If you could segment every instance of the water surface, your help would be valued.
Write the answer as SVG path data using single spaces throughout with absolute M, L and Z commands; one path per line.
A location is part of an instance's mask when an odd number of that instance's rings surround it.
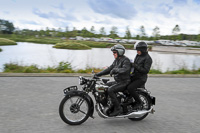
M 51 47 L 54 45 L 46 44 L 39 44 L 22 42 L 18 42 L 18 45 L 10 46 L 0 46 L 3 50 L 0 54 L 0 70 L 2 73 L 3 69 L 3 64 L 12 62 L 17 63 L 21 65 L 30 65 L 35 64 L 39 66 L 39 67 L 56 66 L 62 61 L 66 62 L 66 61 L 70 62 L 73 68 L 76 69 L 86 69 L 84 68 L 89 67 L 102 68 L 111 65 L 114 59 L 113 55 L 109 48 L 93 48 L 90 50 L 78 50 L 56 49 Z M 160 71 L 174 70 L 179 69 L 182 67 L 186 67 L 189 69 L 194 69 L 200 68 L 200 55 L 184 54 L 177 53 L 155 52 L 149 52 L 153 60 L 153 63 L 152 68 L 162 70 Z M 136 55 L 136 51 L 134 50 L 126 50 L 126 51 L 125 55 L 133 60 Z

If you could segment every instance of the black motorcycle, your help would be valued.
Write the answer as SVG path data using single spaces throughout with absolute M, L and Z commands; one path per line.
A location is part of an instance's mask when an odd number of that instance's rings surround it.
M 155 97 L 151 96 L 149 90 L 148 92 L 144 86 L 137 89 L 137 93 L 138 93 L 140 98 L 143 103 L 141 107 L 135 108 L 134 105 L 134 100 L 130 95 L 126 89 L 124 92 L 119 92 L 116 94 L 119 101 L 123 109 L 123 113 L 120 114 L 116 116 L 112 117 L 109 116 L 112 112 L 114 109 L 113 104 L 107 92 L 108 88 L 110 87 L 105 84 L 110 80 L 108 79 L 102 79 L 95 77 L 88 79 L 80 76 L 79 79 L 79 84 L 82 85 L 82 90 L 78 90 L 78 86 L 71 86 L 63 90 L 65 95 L 65 96 L 61 102 L 59 108 L 59 113 L 62 120 L 66 123 L 70 125 L 77 125 L 81 124 L 86 121 L 89 117 L 93 118 L 94 108 L 95 108 L 101 118 L 127 118 L 134 121 L 138 121 L 143 119 L 150 113 L 154 113 L 153 105 L 155 105 Z M 94 97 L 94 99 L 90 98 L 89 92 L 91 92 Z M 93 99 L 94 101 L 95 100 L 96 102 L 95 106 L 93 101 Z

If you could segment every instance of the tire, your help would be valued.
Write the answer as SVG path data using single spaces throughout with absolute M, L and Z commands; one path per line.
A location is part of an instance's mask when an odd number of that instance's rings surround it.
M 138 92 L 138 94 L 143 103 L 142 111 L 143 110 L 149 110 L 151 107 L 151 101 L 149 96 L 143 92 Z M 144 116 L 132 118 L 127 118 L 133 121 L 138 121 L 142 120 L 146 117 L 147 117 L 149 113 L 145 113 L 147 114 L 142 115 Z
M 70 125 L 79 125 L 86 121 L 90 115 L 90 113 L 91 107 L 89 102 L 88 99 L 84 98 L 84 96 L 77 93 L 76 94 L 72 93 L 74 94 L 69 94 L 64 97 L 60 104 L 59 109 L 59 114 L 62 120 L 66 123 Z

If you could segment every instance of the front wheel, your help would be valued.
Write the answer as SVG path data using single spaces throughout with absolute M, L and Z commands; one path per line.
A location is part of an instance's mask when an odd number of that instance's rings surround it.
M 62 120 L 66 123 L 70 125 L 79 125 L 86 121 L 88 118 L 90 114 L 90 105 L 88 100 L 81 95 L 77 94 L 70 95 L 70 93 L 68 96 L 67 94 L 61 102 L 59 108 L 59 113 Z
M 146 96 L 148 95 L 142 92 L 138 92 L 138 94 L 140 98 L 143 103 L 142 108 L 142 110 L 149 110 L 151 108 L 151 104 L 152 104 L 150 99 L 149 96 Z M 146 116 L 147 118 L 148 113 L 145 114 L 139 117 L 129 118 L 130 120 L 135 121 L 139 121 L 145 118 Z

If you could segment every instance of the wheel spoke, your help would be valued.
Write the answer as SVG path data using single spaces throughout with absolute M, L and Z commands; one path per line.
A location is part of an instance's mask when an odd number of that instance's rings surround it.
M 84 111 L 80 110 L 79 109 L 80 112 L 86 115 L 86 113 Z

